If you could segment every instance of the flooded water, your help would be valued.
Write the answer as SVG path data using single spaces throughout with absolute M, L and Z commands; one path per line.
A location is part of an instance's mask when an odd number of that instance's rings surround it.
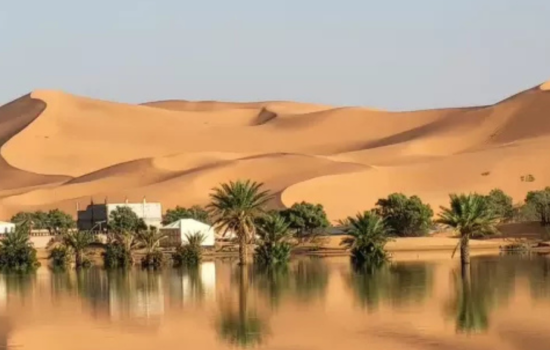
M 347 258 L 316 259 L 310 258 L 296 261 L 286 270 L 266 272 L 251 268 L 243 274 L 234 264 L 220 261 L 204 263 L 198 271 L 167 269 L 159 273 L 136 270 L 129 272 L 109 272 L 96 268 L 81 272 L 54 273 L 44 266 L 34 276 L 0 275 L 0 349 L 82 350 L 111 349 L 121 350 L 180 349 L 223 349 L 252 346 L 268 349 L 362 349 L 419 350 L 451 349 L 550 350 L 550 258 L 538 256 L 479 256 L 473 258 L 470 283 L 463 283 L 456 259 L 442 255 L 409 261 L 397 259 L 391 266 L 375 271 L 353 271 Z

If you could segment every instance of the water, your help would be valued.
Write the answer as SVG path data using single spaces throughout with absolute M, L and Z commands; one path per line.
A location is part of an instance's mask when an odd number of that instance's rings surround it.
M 242 274 L 234 264 L 219 261 L 203 263 L 199 271 L 168 269 L 159 273 L 136 270 L 129 272 L 109 272 L 96 268 L 81 272 L 54 273 L 43 266 L 34 276 L 0 275 L 0 348 L 54 350 L 103 349 L 129 350 L 172 349 L 223 349 L 252 346 L 268 349 L 377 349 L 406 350 L 464 349 L 535 350 L 550 349 L 550 258 L 538 256 L 473 256 L 470 283 L 464 284 L 456 262 L 445 253 L 411 261 L 397 257 L 391 266 L 375 271 L 353 271 L 346 258 L 302 259 L 293 263 L 288 270 L 279 270 L 268 273 L 251 268 Z

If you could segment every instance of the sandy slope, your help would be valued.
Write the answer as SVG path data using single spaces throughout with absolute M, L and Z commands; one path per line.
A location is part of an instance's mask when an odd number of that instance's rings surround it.
M 165 207 L 207 203 L 210 188 L 228 180 L 248 178 L 264 182 L 275 194 L 273 205 L 290 205 L 297 201 L 306 200 L 325 204 L 331 219 L 335 220 L 372 206 L 378 198 L 397 191 L 420 196 L 435 207 L 446 203 L 449 192 L 487 191 L 499 186 L 520 201 L 528 190 L 545 187 L 550 179 L 550 165 L 542 160 L 550 144 L 550 84 L 546 83 L 489 106 L 394 113 L 358 107 L 338 108 L 330 106 L 278 101 L 246 103 L 198 102 L 171 100 L 132 105 L 95 100 L 55 91 L 36 91 L 0 108 L 0 216 L 4 219 L 20 209 L 60 207 L 73 212 L 77 201 L 83 206 L 90 198 L 139 201 L 145 196 L 151 201 L 161 201 Z M 521 182 L 520 177 L 529 174 L 534 175 L 536 182 Z

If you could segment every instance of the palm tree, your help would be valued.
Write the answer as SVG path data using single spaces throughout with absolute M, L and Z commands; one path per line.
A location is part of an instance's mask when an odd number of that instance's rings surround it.
M 476 194 L 459 194 L 450 194 L 450 208 L 441 207 L 441 212 L 436 222 L 452 228 L 458 231 L 460 235 L 460 240 L 452 254 L 453 256 L 460 245 L 461 263 L 463 267 L 470 264 L 469 241 L 471 237 L 481 236 L 498 232 L 496 228 L 499 219 L 489 207 L 484 197 Z
M 368 211 L 358 214 L 354 217 L 349 217 L 341 223 L 344 228 L 344 232 L 348 237 L 343 238 L 340 244 L 345 246 L 351 251 L 352 263 L 360 265 L 379 265 L 387 260 L 388 256 L 385 250 L 385 245 L 389 240 L 390 229 L 385 224 L 382 218 L 373 212 Z
M 260 243 L 256 249 L 255 254 L 255 261 L 264 266 L 271 266 L 279 264 L 284 264 L 288 262 L 290 255 L 291 247 L 288 241 L 291 235 L 288 223 L 279 215 L 275 214 L 273 215 L 267 215 L 258 220 L 257 229 L 258 235 L 260 238 Z
M 96 242 L 94 235 L 88 231 L 71 231 L 67 230 L 62 233 L 62 244 L 73 252 L 75 257 L 75 264 L 76 268 L 82 267 L 85 263 L 84 257 L 85 257 L 87 248 L 91 245 Z
M 214 219 L 214 226 L 221 227 L 224 231 L 224 235 L 228 232 L 234 232 L 239 241 L 239 259 L 241 265 L 246 265 L 248 261 L 247 245 L 255 236 L 256 230 L 255 219 L 264 213 L 264 206 L 271 198 L 268 191 L 262 190 L 263 183 L 253 182 L 249 180 L 243 181 L 239 181 L 222 184 L 218 188 L 214 188 L 211 196 L 211 202 L 207 207 L 211 215 Z
M 15 231 L 7 233 L 0 241 L 0 268 L 9 270 L 24 271 L 32 270 L 40 265 L 37 258 L 37 253 L 30 240 L 30 227 L 27 222 L 16 226 Z
M 156 227 L 152 226 L 147 230 L 137 232 L 137 240 L 139 245 L 144 248 L 147 254 L 152 253 L 156 251 L 160 248 L 160 244 L 163 239 L 166 238 L 166 234 L 160 233 Z

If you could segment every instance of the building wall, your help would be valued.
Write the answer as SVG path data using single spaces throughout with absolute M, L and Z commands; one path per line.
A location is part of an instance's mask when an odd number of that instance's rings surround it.
M 4 235 L 5 234 L 12 232 L 15 230 L 15 224 L 9 223 L 3 223 L 1 224 L 0 225 L 0 234 Z
M 138 217 L 143 219 L 148 226 L 154 226 L 160 228 L 162 220 L 162 207 L 160 203 L 110 203 L 106 204 L 98 204 L 90 205 L 84 210 L 78 212 L 77 224 L 79 229 L 88 230 L 95 226 L 98 222 L 105 221 L 101 226 L 104 227 L 108 221 L 109 214 L 118 207 L 122 207 L 127 206 L 135 212 Z

